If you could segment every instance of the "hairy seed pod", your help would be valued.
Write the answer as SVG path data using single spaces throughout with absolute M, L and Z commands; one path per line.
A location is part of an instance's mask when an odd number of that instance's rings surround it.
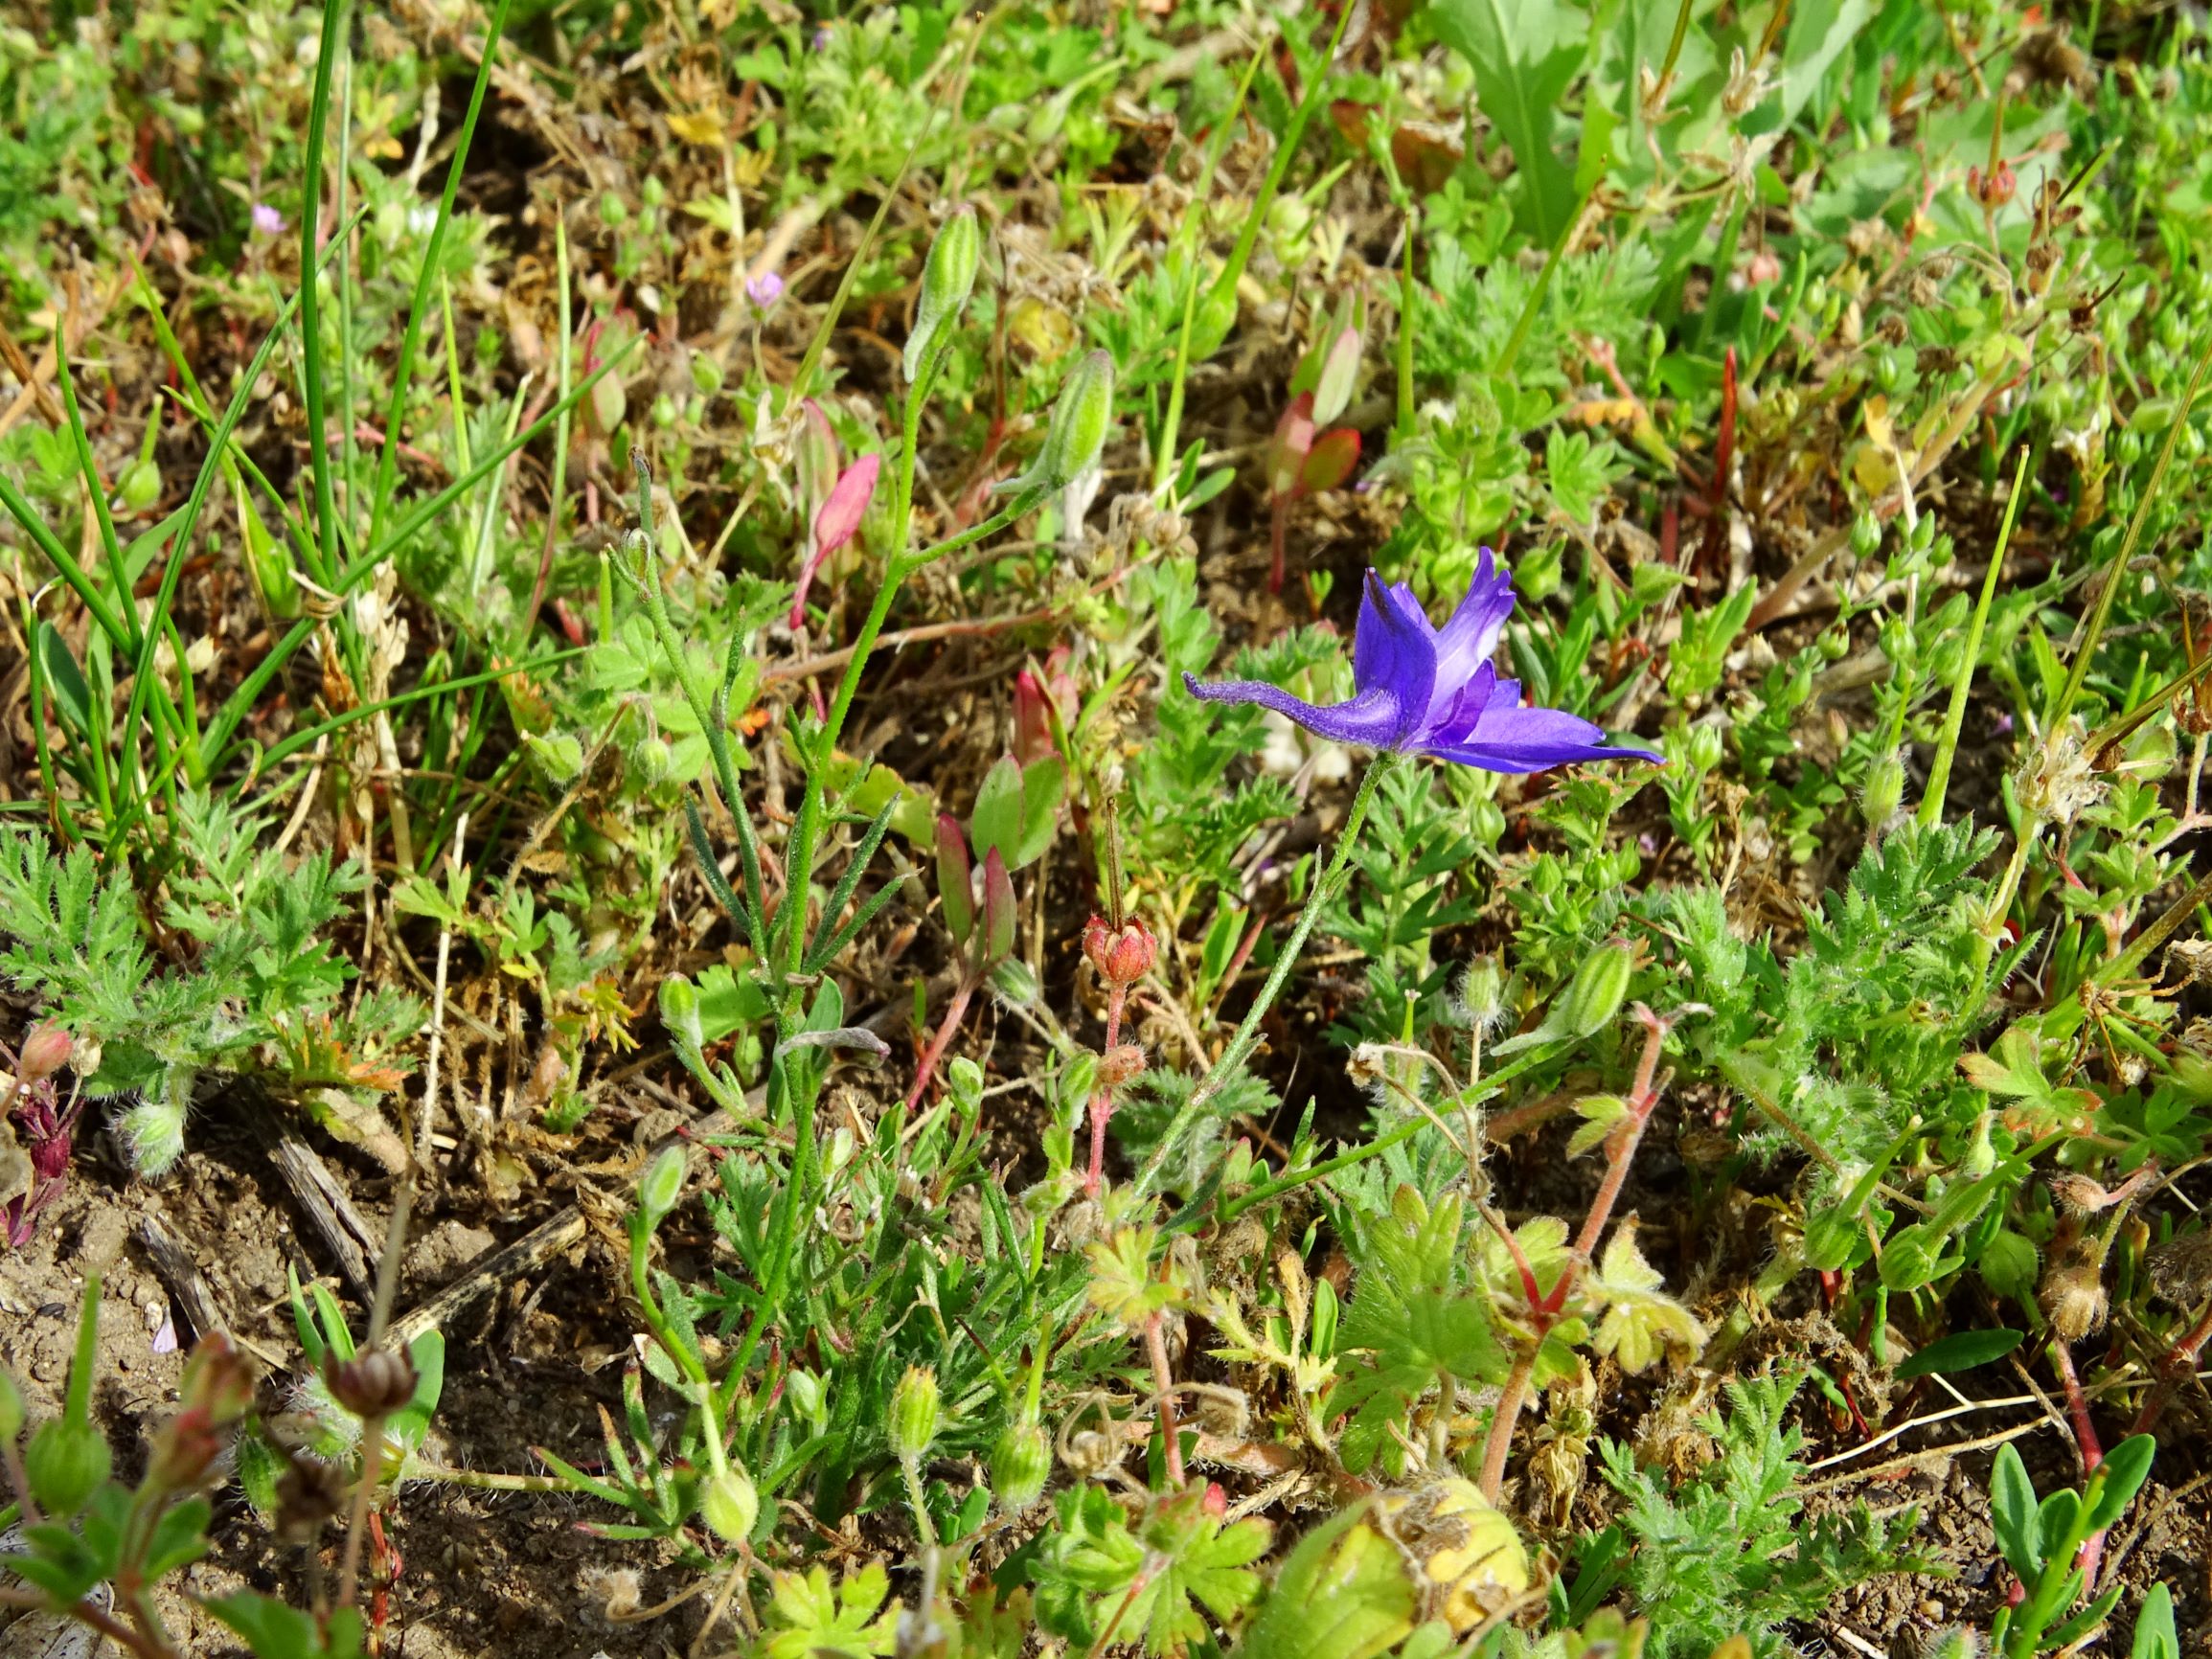
M 359 1353 L 351 1361 L 338 1361 L 333 1354 L 326 1364 L 326 1380 L 334 1398 L 349 1411 L 362 1419 L 384 1418 L 405 1407 L 413 1399 L 419 1380 L 411 1359 L 403 1353 L 374 1348 Z

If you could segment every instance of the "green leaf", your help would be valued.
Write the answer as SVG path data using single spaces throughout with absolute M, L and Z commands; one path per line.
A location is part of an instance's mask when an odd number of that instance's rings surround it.
M 2018 1578 L 2024 1583 L 2036 1582 L 2043 1567 L 2037 1497 L 2017 1448 L 2009 1443 L 1999 1449 L 1993 1468 L 1991 1493 L 1992 1523 L 2000 1551 Z
M 1834 65 L 1864 28 L 1874 12 L 1870 0 L 1804 0 L 1792 10 L 1782 51 L 1783 83 L 1779 97 L 1757 112 L 1764 118 L 1769 108 L 1775 113 L 1771 121 L 1745 122 L 1745 133 L 1780 129 L 1794 120 L 1810 102 Z
M 2179 1659 L 2180 1651 L 2175 1622 L 2172 1594 L 2166 1583 L 2157 1582 L 2145 1595 L 2137 1612 L 2130 1659 Z
M 1402 1553 L 1353 1510 L 1308 1534 L 1285 1562 L 1260 1612 L 1236 1650 L 1238 1659 L 1374 1659 L 1410 1633 L 1416 1609 Z
M 1042 856 L 1049 846 L 1057 826 L 1058 812 L 1064 791 L 1066 770 L 1064 762 L 1057 754 L 1035 761 L 1021 772 L 1021 817 L 1017 848 L 1009 857 L 1009 869 L 1023 869 Z
M 205 1534 L 213 1513 L 210 1505 L 203 1499 L 193 1496 L 167 1510 L 156 1523 L 146 1553 L 145 1578 L 154 1581 L 173 1571 L 199 1559 L 211 1547 Z
M 1584 12 L 1551 0 L 1437 0 L 1432 17 L 1437 36 L 1462 54 L 1472 68 L 1480 108 L 1511 148 L 1517 168 L 1516 215 L 1521 228 L 1541 246 L 1550 247 L 1564 230 L 1575 206 L 1575 168 L 1554 146 L 1563 97 L 1584 64 L 1589 24 Z
M 2120 1517 L 2146 1479 L 2157 1447 L 2149 1434 L 2136 1434 L 2122 1441 L 2110 1450 L 2090 1479 L 2086 1532 L 2096 1533 L 2110 1528 Z
M 51 623 L 40 621 L 35 637 L 35 656 L 58 715 L 73 733 L 86 737 L 91 732 L 91 694 L 85 677 L 71 649 Z
M 1004 756 L 990 769 L 979 791 L 970 821 L 970 837 L 973 855 L 982 860 L 995 848 L 1012 869 L 1022 842 L 1023 815 L 1022 771 L 1012 756 Z
M 1916 1352 L 1896 1368 L 1895 1375 L 1901 1379 L 1968 1370 L 1998 1360 L 2018 1348 L 2024 1339 L 2024 1332 L 2006 1329 L 1959 1331 L 1940 1339 Z

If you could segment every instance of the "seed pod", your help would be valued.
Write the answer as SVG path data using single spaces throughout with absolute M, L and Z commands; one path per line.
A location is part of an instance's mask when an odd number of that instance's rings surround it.
M 894 1454 L 903 1462 L 921 1458 L 937 1437 L 941 1415 L 941 1395 L 933 1368 L 909 1366 L 895 1392 L 891 1407 L 890 1437 Z
M 297 1449 L 290 1454 L 288 1467 L 276 1485 L 279 1534 L 294 1541 L 308 1541 L 324 1523 L 337 1516 L 344 1510 L 349 1485 L 345 1471 L 335 1465 L 314 1457 Z
M 759 1516 L 760 1505 L 755 1485 L 741 1469 L 733 1465 L 710 1480 L 701 1498 L 701 1515 L 712 1532 L 725 1543 L 737 1545 L 750 1537 Z
M 1626 998 L 1634 966 L 1634 948 L 1626 941 L 1613 939 L 1591 953 L 1580 966 L 1564 996 L 1560 1022 L 1564 1031 L 1578 1037 L 1588 1037 L 1614 1019 Z
M 46 1420 L 33 1435 L 24 1453 L 24 1468 L 31 1495 L 50 1517 L 71 1517 L 80 1511 L 109 1475 L 113 1455 L 105 1437 L 88 1421 L 58 1418 Z
M 922 280 L 915 321 L 903 353 L 903 373 L 910 385 L 917 379 L 942 330 L 956 321 L 970 293 L 980 262 L 982 239 L 979 222 L 972 208 L 964 208 L 947 219 L 931 245 Z
M 1106 1050 L 1098 1062 L 1099 1082 L 1107 1089 L 1117 1089 L 1143 1074 L 1147 1067 L 1147 1059 L 1142 1048 L 1137 1045 L 1125 1043 Z
M 1001 1433 L 992 1452 L 990 1466 L 992 1485 L 1001 1506 L 1008 1511 L 1025 1511 L 1040 1497 L 1051 1472 L 1052 1451 L 1047 1434 L 1038 1424 L 1013 1423 Z
M 1038 466 L 1038 481 L 1050 489 L 1059 490 L 1096 465 L 1113 421 L 1114 361 L 1104 349 L 1088 353 L 1070 374 L 1054 407 Z
M 1151 971 L 1156 959 L 1157 943 L 1144 922 L 1131 919 L 1117 929 L 1094 914 L 1086 924 L 1083 942 L 1084 953 L 1101 977 L 1110 985 L 1127 987 L 1135 983 Z
M 2054 1267 L 2045 1273 L 2038 1298 L 2057 1335 L 2064 1341 L 2074 1342 L 2104 1326 L 2109 1302 L 2098 1266 L 2085 1262 Z
M 327 1361 L 325 1379 L 333 1397 L 345 1409 L 363 1419 L 387 1417 L 408 1405 L 414 1398 L 419 1379 L 409 1356 L 380 1348 L 362 1352 L 351 1361 L 338 1361 L 333 1353 Z
M 119 483 L 118 497 L 124 507 L 132 512 L 148 511 L 160 500 L 162 486 L 161 474 L 155 464 L 149 458 L 134 462 L 125 471 Z

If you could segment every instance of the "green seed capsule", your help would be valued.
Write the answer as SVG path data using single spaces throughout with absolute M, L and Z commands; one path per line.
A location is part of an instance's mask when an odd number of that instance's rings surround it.
M 131 512 L 143 511 L 154 506 L 160 498 L 162 484 L 160 470 L 150 459 L 143 459 L 133 463 L 125 471 L 119 484 L 118 494 L 123 506 Z
M 895 1392 L 891 1408 L 890 1436 L 893 1452 L 901 1462 L 922 1458 L 935 1439 L 940 1425 L 941 1400 L 939 1386 L 933 1368 L 909 1366 Z
M 710 1480 L 701 1498 L 701 1514 L 710 1529 L 725 1543 L 736 1545 L 749 1538 L 758 1520 L 760 1508 L 756 1486 L 742 1470 L 733 1465 Z
M 1580 966 L 1566 992 L 1559 1021 L 1565 1031 L 1578 1037 L 1587 1037 L 1613 1020 L 1626 998 L 1633 967 L 1633 949 L 1626 941 L 1614 940 L 1597 948 Z
M 44 1422 L 33 1436 L 24 1453 L 24 1469 L 32 1496 L 50 1517 L 75 1516 L 108 1477 L 113 1457 L 105 1437 L 89 1422 L 56 1419 Z
M 676 1038 L 696 1050 L 704 1046 L 703 1030 L 696 989 L 687 977 L 677 974 L 663 981 L 659 993 L 659 1009 L 664 1024 Z
M 909 384 L 917 379 L 924 362 L 937 344 L 940 333 L 957 320 L 969 298 L 979 267 L 982 242 L 979 220 L 972 208 L 965 208 L 948 218 L 932 243 L 923 276 L 914 325 L 905 348 L 902 370 Z
M 686 1173 L 686 1159 L 681 1148 L 670 1147 L 662 1151 L 649 1167 L 640 1184 L 639 1201 L 648 1228 L 654 1228 L 675 1207 L 680 1198 Z
M 1112 423 L 1114 369 L 1112 356 L 1104 350 L 1092 351 L 1072 371 L 1054 408 L 1038 468 L 1042 482 L 1051 489 L 1060 489 L 1096 465 Z
M 1040 1497 L 1051 1472 L 1052 1452 L 1048 1437 L 1039 1424 L 1011 1423 L 1000 1435 L 992 1450 L 990 1463 L 992 1485 L 1001 1506 L 1010 1512 L 1026 1510 Z

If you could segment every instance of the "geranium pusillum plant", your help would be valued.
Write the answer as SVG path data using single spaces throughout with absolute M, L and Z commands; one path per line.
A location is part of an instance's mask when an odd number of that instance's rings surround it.
M 1262 1020 L 1340 885 L 1380 780 L 1403 756 L 1426 756 L 1500 773 L 1524 774 L 1574 763 L 1619 759 L 1662 763 L 1664 757 L 1642 745 L 1608 743 L 1603 728 L 1564 711 L 1523 705 L 1518 682 L 1498 677 L 1494 657 L 1516 601 L 1510 576 L 1486 546 L 1466 595 L 1442 628 L 1433 625 L 1409 587 L 1368 574 L 1354 643 L 1355 696 L 1343 703 L 1317 706 L 1269 683 L 1255 681 L 1202 682 L 1186 672 L 1188 692 L 1205 701 L 1252 704 L 1274 711 L 1331 741 L 1376 748 L 1323 875 L 1311 890 L 1289 939 L 1230 1043 L 1180 1108 L 1139 1178 L 1141 1188 L 1157 1177 L 1168 1151 L 1251 1051 Z

